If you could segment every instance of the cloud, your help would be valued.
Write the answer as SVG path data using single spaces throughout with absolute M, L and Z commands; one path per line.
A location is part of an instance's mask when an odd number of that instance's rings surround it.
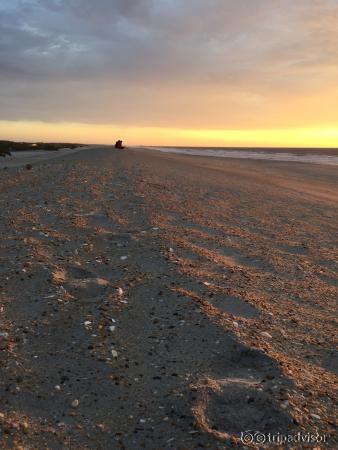
M 184 0 L 56 0 L 2 0 L 0 4 L 0 119 L 29 119 L 86 121 L 95 123 L 120 122 L 139 125 L 200 126 L 206 120 L 218 126 L 236 125 L 251 126 L 257 125 L 257 110 L 261 110 L 261 122 L 278 124 L 278 105 L 282 102 L 299 103 L 308 95 L 332 95 L 338 74 L 337 22 L 338 18 L 338 1 L 333 0 Z

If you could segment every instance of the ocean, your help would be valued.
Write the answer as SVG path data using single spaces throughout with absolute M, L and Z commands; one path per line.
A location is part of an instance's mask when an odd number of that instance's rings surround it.
M 227 148 L 197 147 L 155 147 L 151 146 L 142 148 L 168 153 L 173 153 L 191 155 L 227 158 L 265 160 L 291 162 L 308 163 L 338 166 L 338 150 L 330 149 L 273 149 L 259 148 L 245 149 Z

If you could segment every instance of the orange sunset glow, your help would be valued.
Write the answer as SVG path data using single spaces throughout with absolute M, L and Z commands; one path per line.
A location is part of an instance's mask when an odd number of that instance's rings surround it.
M 93 125 L 72 123 L 48 124 L 41 122 L 1 122 L 0 127 L 0 133 L 9 138 L 24 141 L 40 141 L 42 135 L 46 141 L 59 141 L 61 135 L 65 141 L 105 144 L 112 144 L 113 136 L 123 136 L 130 145 L 157 145 L 170 146 L 174 144 L 184 146 L 239 146 L 248 147 L 252 146 L 267 147 L 316 147 L 331 148 L 338 145 L 338 128 L 286 129 L 238 130 L 208 130 L 135 127 L 126 127 L 106 125 Z

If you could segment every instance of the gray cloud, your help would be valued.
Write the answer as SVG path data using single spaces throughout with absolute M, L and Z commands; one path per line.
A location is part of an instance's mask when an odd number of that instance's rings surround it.
M 63 120 L 98 122 L 119 122 L 146 125 L 177 125 L 176 121 L 185 126 L 201 126 L 208 116 L 214 117 L 215 126 L 232 126 L 243 117 L 250 125 L 259 105 L 278 102 L 276 91 L 300 95 L 333 86 L 338 76 L 338 0 L 184 0 L 46 0 L 0 0 L 0 119 L 24 119 Z M 219 112 L 233 110 L 233 118 L 219 118 Z M 202 112 L 198 113 L 193 110 L 199 105 Z

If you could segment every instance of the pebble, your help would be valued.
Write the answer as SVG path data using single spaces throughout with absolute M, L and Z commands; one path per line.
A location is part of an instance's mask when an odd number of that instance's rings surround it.
M 116 328 L 117 327 L 113 325 L 109 327 L 110 332 L 114 332 Z
M 273 337 L 267 332 L 261 332 L 261 335 L 267 338 L 271 339 Z
M 315 414 L 311 414 L 311 417 L 314 419 L 320 420 L 321 418 L 319 415 Z
M 113 350 L 112 348 L 111 353 L 114 358 L 117 358 L 118 357 L 118 353 L 114 348 Z
M 233 324 L 235 328 L 238 328 L 239 326 L 238 322 L 235 322 L 234 320 Z
M 77 408 L 79 405 L 79 401 L 80 400 L 76 399 L 71 403 L 72 407 Z
M 121 260 L 123 261 L 128 259 L 128 257 L 126 256 L 121 256 L 120 259 Z
M 117 291 L 118 295 L 122 296 L 123 294 L 123 289 L 119 287 L 118 289 L 117 287 Z
M 11 422 L 10 426 L 15 430 L 19 430 L 20 427 L 19 423 L 15 422 Z

